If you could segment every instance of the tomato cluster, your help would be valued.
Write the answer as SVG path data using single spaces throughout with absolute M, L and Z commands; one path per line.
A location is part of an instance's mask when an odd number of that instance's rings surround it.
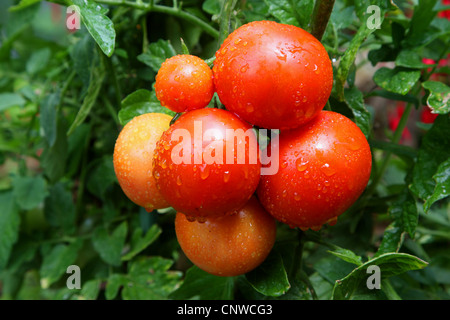
M 276 221 L 300 228 L 318 230 L 325 223 L 334 224 L 338 216 L 350 207 L 362 193 L 368 182 L 371 170 L 371 152 L 365 136 L 351 120 L 338 113 L 322 110 L 329 98 L 333 82 L 333 73 L 330 59 L 322 44 L 309 33 L 300 28 L 269 21 L 257 21 L 242 26 L 229 35 L 217 52 L 212 70 L 203 60 L 191 55 L 180 55 L 167 59 L 162 65 L 156 77 L 155 90 L 162 105 L 179 113 L 170 126 L 168 117 L 157 114 L 149 114 L 136 117 L 125 126 L 117 141 L 114 154 L 114 165 L 119 182 L 127 196 L 137 204 L 151 210 L 170 206 L 176 210 L 175 229 L 181 249 L 194 264 L 213 275 L 230 276 L 246 273 L 262 263 L 273 247 L 276 236 Z M 268 163 L 262 160 L 262 149 L 255 129 L 280 129 L 275 144 L 270 141 L 265 151 L 279 157 Z M 215 92 L 224 108 L 207 108 Z M 271 174 L 262 174 L 264 168 L 279 165 Z

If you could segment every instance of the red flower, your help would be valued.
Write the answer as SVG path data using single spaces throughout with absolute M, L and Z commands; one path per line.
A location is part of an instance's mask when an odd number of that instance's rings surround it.
M 433 123 L 436 118 L 438 115 L 431 112 L 432 110 L 427 106 L 425 106 L 422 111 L 421 114 L 420 118 L 421 122 L 429 124 Z
M 445 18 L 450 20 L 450 10 L 443 10 L 438 13 L 438 17 Z M 450 5 L 450 0 L 442 0 L 442 4 L 445 5 Z
M 403 113 L 405 109 L 404 102 L 398 102 L 396 107 L 394 111 L 389 113 L 388 116 L 388 122 L 389 128 L 394 132 L 397 128 Z M 410 141 L 412 138 L 412 136 L 408 128 L 405 127 L 402 133 L 401 141 L 406 142 Z

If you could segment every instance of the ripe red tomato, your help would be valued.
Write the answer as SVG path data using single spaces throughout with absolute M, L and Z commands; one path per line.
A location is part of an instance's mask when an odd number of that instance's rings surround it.
M 276 222 L 253 196 L 242 209 L 231 215 L 210 219 L 203 223 L 189 221 L 183 213 L 177 213 L 175 221 L 176 236 L 183 251 L 192 263 L 208 273 L 220 276 L 237 276 L 248 272 L 260 265 L 266 258 L 274 245 L 276 234 Z
M 153 175 L 157 181 L 157 186 L 164 197 L 171 205 L 175 209 L 186 214 L 192 219 L 196 218 L 201 219 L 212 216 L 219 216 L 235 210 L 243 206 L 256 190 L 260 177 L 261 164 L 256 136 L 251 126 L 241 120 L 231 113 L 225 110 L 209 108 L 204 108 L 185 113 L 163 134 L 157 145 L 155 153 Z
M 278 172 L 274 175 L 262 176 L 257 192 L 260 201 L 266 209 L 270 213 L 278 220 L 291 226 L 306 229 L 310 228 L 316 230 L 326 223 L 334 224 L 337 218 L 354 203 L 364 190 L 370 177 L 372 161 L 370 147 L 364 135 L 354 122 L 339 113 L 323 111 L 310 122 L 300 128 L 279 133 L 279 151 L 280 167 Z
M 213 74 L 211 69 L 201 58 L 191 55 L 178 55 L 167 59 L 161 66 L 156 76 L 155 89 L 156 96 L 162 105 L 175 112 L 183 112 L 206 107 L 211 100 L 214 93 Z
M 228 36 L 216 54 L 213 70 L 215 87 L 219 98 L 226 108 L 250 123 L 264 128 L 275 129 L 294 128 L 309 121 L 322 110 L 330 95 L 333 82 L 333 74 L 331 61 L 323 45 L 309 33 L 300 28 L 271 21 L 255 21 L 242 26 Z
M 170 205 L 166 202 L 157 189 L 155 181 L 152 175 L 152 160 L 157 141 L 159 140 L 163 132 L 168 129 L 171 119 L 169 115 L 157 113 L 148 113 L 136 117 L 126 124 L 120 133 L 116 142 L 113 155 L 113 161 L 115 173 L 122 189 L 129 199 L 138 205 L 145 207 L 147 211 L 169 207 Z

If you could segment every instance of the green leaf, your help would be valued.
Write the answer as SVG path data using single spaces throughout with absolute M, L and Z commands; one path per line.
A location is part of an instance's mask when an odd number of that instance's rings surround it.
M 427 132 L 422 139 L 416 163 L 412 172 L 412 183 L 409 187 L 414 194 L 421 199 L 426 201 L 435 191 L 436 183 L 433 177 L 442 163 L 450 158 L 450 118 L 444 114 L 436 118 L 432 127 Z
M 195 266 L 193 266 L 187 270 L 184 281 L 180 287 L 169 296 L 171 299 L 180 300 L 190 299 L 211 300 L 232 300 L 233 296 L 234 282 L 233 277 L 219 277 L 208 273 Z M 204 289 L 208 287 L 208 291 Z
M 48 194 L 45 180 L 41 176 L 29 177 L 15 176 L 12 180 L 14 198 L 21 209 L 26 210 L 30 210 L 36 207 L 42 203 L 47 195 Z
M 100 5 L 91 0 L 71 0 L 73 4 L 77 5 L 79 7 L 82 20 L 88 31 L 104 53 L 109 57 L 113 54 L 115 45 L 115 39 L 116 35 L 113 23 L 106 14 L 108 10 Z
M 48 48 L 43 48 L 32 53 L 26 64 L 26 71 L 31 75 L 33 75 L 44 69 L 47 65 L 50 59 L 51 54 L 51 50 Z
M 446 114 L 450 112 L 450 87 L 445 84 L 446 83 L 435 81 L 427 81 L 422 84 L 423 88 L 427 89 L 430 93 L 427 99 L 427 105 L 432 109 L 432 113 L 441 114 Z
M 67 135 L 70 135 L 86 118 L 89 114 L 97 99 L 99 93 L 102 86 L 103 80 L 105 76 L 105 70 L 104 66 L 102 62 L 97 66 L 95 66 L 94 60 L 91 67 L 90 81 L 86 96 L 83 101 L 83 103 L 80 108 L 75 118 L 68 131 Z
M 117 294 L 121 286 L 123 286 L 122 293 L 123 300 L 158 300 L 167 299 L 170 293 L 174 291 L 179 285 L 181 277 L 181 273 L 177 271 L 169 271 L 174 261 L 158 257 L 141 258 L 130 263 L 127 275 L 115 274 L 109 277 L 106 292 L 107 299 L 113 299 Z
M 350 108 L 355 118 L 355 122 L 361 130 L 367 139 L 370 134 L 371 124 L 371 114 L 366 108 L 364 104 L 364 100 L 362 92 L 356 87 L 352 87 L 351 89 L 345 89 L 344 92 L 345 99 L 347 104 Z
M 334 25 L 335 30 L 339 30 L 344 29 L 351 25 L 352 22 L 354 18 L 354 6 L 351 6 L 345 7 L 342 5 L 340 5 L 340 2 L 336 2 L 330 16 L 330 23 Z
M 269 13 L 277 19 L 281 23 L 298 26 L 298 27 L 307 28 L 309 24 L 314 7 L 314 1 L 311 0 L 301 1 L 277 0 L 273 1 L 264 0 L 269 8 Z
M 126 275 L 118 274 L 113 274 L 108 278 L 105 292 L 105 296 L 107 300 L 111 300 L 115 298 L 117 295 L 121 287 L 127 284 L 127 279 Z
M 362 257 L 357 255 L 352 251 L 344 248 L 337 247 L 332 251 L 328 251 L 328 252 L 345 261 L 354 264 L 358 266 L 362 265 Z
M 90 280 L 83 284 L 81 289 L 81 293 L 78 297 L 79 300 L 96 300 L 98 296 L 100 291 L 101 279 L 92 279 L 94 280 Z
M 369 35 L 377 29 L 369 29 L 365 24 L 362 24 L 356 33 L 353 37 L 347 49 L 341 58 L 335 78 L 335 85 L 333 89 L 336 94 L 339 101 L 345 101 L 344 86 L 347 80 L 350 70 L 354 63 L 360 47 Z M 381 15 L 381 19 L 383 20 L 383 15 Z
M 428 68 L 431 66 L 423 63 L 421 58 L 419 54 L 416 52 L 412 50 L 402 50 L 398 55 L 395 61 L 396 66 L 401 67 L 416 69 L 421 69 Z
M 11 191 L 0 193 L 0 206 L 1 210 L 0 217 L 0 235 L 1 233 L 0 242 L 0 270 L 2 270 L 6 265 L 9 259 L 11 252 L 12 246 L 14 245 L 18 238 L 20 219 L 19 211 L 17 206 L 13 195 Z
M 53 146 L 56 140 L 57 132 L 57 120 L 56 107 L 58 106 L 60 99 L 60 95 L 57 93 L 52 93 L 44 98 L 41 103 L 40 112 L 40 127 L 44 137 L 45 137 L 48 144 L 51 148 Z
M 145 52 L 141 54 L 137 57 L 138 60 L 152 68 L 157 73 L 162 63 L 167 59 L 177 54 L 175 50 L 169 41 L 160 39 L 158 41 L 150 44 Z
M 404 41 L 407 46 L 412 47 L 417 46 L 422 43 L 422 39 L 426 36 L 426 32 L 437 13 L 434 9 L 435 5 L 438 0 L 419 0 L 418 5 L 416 5 L 414 9 L 414 13 L 410 23 L 410 28 L 406 36 Z
M 101 258 L 107 263 L 118 267 L 121 263 L 121 255 L 125 242 L 128 230 L 128 225 L 126 221 L 120 224 L 112 233 L 111 236 L 105 228 L 101 226 L 95 229 L 92 240 L 93 245 L 95 249 L 100 255 Z
M 67 190 L 67 189 L 63 183 L 58 183 L 50 187 L 49 192 L 49 196 L 45 200 L 45 204 L 44 211 L 46 219 L 51 226 L 55 227 L 59 227 L 67 234 L 72 234 L 75 230 L 75 222 L 76 214 L 75 205 L 74 205 L 71 191 Z
M 135 229 L 132 236 L 130 246 L 130 251 L 122 256 L 122 261 L 126 261 L 130 260 L 143 250 L 146 248 L 158 238 L 162 231 L 158 225 L 154 224 L 143 236 L 143 230 L 140 228 Z M 151 214 L 153 213 L 148 213 Z
M 411 238 L 414 238 L 415 231 L 418 223 L 418 213 L 415 199 L 409 190 L 405 188 L 402 193 L 398 200 L 393 203 L 389 208 L 388 212 L 393 218 L 396 223 L 396 226 L 402 228 L 400 229 L 408 233 Z
M 0 93 L 0 111 L 2 111 L 14 106 L 18 106 L 22 107 L 25 103 L 26 102 L 22 96 L 16 93 Z
M 70 55 L 73 61 L 73 67 L 75 71 L 80 78 L 83 83 L 83 93 L 89 86 L 91 77 L 90 76 L 90 71 L 92 64 L 92 57 L 96 56 L 97 50 L 94 50 L 95 46 L 95 43 L 90 36 L 87 34 L 77 42 L 74 45 L 70 51 Z
M 355 269 L 345 277 L 336 281 L 333 289 L 332 298 L 336 300 L 346 299 L 350 299 L 355 291 L 360 287 L 361 283 L 366 281 L 369 276 L 367 272 L 367 268 L 372 265 L 377 265 L 380 269 L 380 275 L 383 280 L 393 276 L 399 275 L 408 271 L 422 269 L 427 266 L 428 263 L 414 256 L 403 253 L 386 253 L 368 261 Z
M 10 11 L 12 12 L 21 10 L 36 3 L 43 1 L 41 0 L 21 0 L 18 4 L 10 7 L 9 10 Z
M 154 91 L 149 91 L 145 89 L 139 89 L 129 95 L 123 100 L 121 105 L 121 109 L 118 114 L 119 120 L 122 126 L 127 123 L 132 119 L 137 116 L 148 113 L 163 113 L 174 116 L 176 114 L 167 108 L 163 107 L 158 100 Z
M 67 245 L 65 244 L 58 244 L 53 247 L 48 253 L 44 255 L 41 267 L 40 266 L 41 286 L 44 289 L 49 288 L 52 284 L 59 280 L 67 271 L 67 268 L 75 262 L 78 256 L 78 253 L 81 248 L 83 244 L 83 239 L 78 239 L 75 241 Z
M 276 297 L 280 296 L 286 293 L 291 286 L 289 282 L 282 258 L 277 252 L 270 254 L 262 264 L 245 275 L 246 278 L 254 289 L 260 293 L 267 296 Z
M 403 228 L 397 226 L 399 222 L 392 223 L 385 229 L 381 243 L 374 257 L 380 256 L 380 255 L 388 253 L 397 252 L 399 251 L 403 243 L 405 234 Z
M 400 94 L 405 95 L 409 92 L 419 79 L 421 72 L 417 70 L 410 70 L 402 68 L 397 67 L 392 69 L 384 67 L 379 69 L 375 72 L 373 80 L 379 86 L 388 91 Z
M 221 10 L 221 8 L 220 1 L 214 0 L 207 0 L 203 2 L 202 6 L 202 10 L 212 15 L 216 15 L 220 14 Z
M 41 156 L 41 165 L 44 170 L 45 176 L 53 183 L 60 179 L 65 174 L 66 170 L 67 151 L 68 145 L 66 133 L 66 128 L 65 121 L 62 117 L 57 123 L 57 133 L 55 142 L 53 147 L 45 146 L 43 152 Z
M 113 163 L 113 155 L 106 155 L 97 161 L 93 164 L 93 168 L 89 171 L 86 185 L 88 190 L 94 195 L 100 198 L 104 197 L 108 187 L 117 182 L 117 178 L 115 174 Z
M 424 212 L 428 212 L 433 203 L 437 201 L 445 198 L 450 195 L 450 159 L 447 160 L 440 164 L 435 175 L 433 175 L 433 178 L 436 182 L 435 188 L 433 194 L 426 199 L 424 206 Z

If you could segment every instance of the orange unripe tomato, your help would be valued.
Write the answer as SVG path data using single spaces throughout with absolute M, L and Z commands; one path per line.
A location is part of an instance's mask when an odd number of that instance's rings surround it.
M 279 159 L 280 167 L 276 174 L 262 176 L 257 192 L 259 200 L 269 213 L 273 215 L 276 219 L 293 227 L 317 230 L 325 223 L 334 224 L 337 218 L 354 203 L 364 190 L 370 178 L 372 161 L 371 152 L 369 145 L 364 135 L 356 124 L 346 117 L 336 112 L 323 111 L 310 122 L 300 128 L 279 133 Z
M 244 207 L 231 215 L 208 219 L 202 223 L 196 221 L 190 222 L 183 213 L 177 213 L 175 221 L 176 235 L 181 248 L 190 261 L 201 269 L 211 274 L 221 276 L 235 276 L 247 273 L 261 264 L 269 254 L 274 244 L 276 236 L 276 224 L 275 219 L 267 213 L 255 197 L 252 197 Z
M 196 56 L 190 55 L 176 55 L 166 60 L 161 66 L 156 77 L 155 88 L 156 96 L 162 105 L 177 113 L 203 108 L 207 106 L 211 100 L 214 93 L 213 75 L 211 70 L 204 60 Z
M 148 211 L 169 207 L 170 206 L 164 199 L 157 189 L 152 173 L 152 160 L 156 144 L 164 131 L 168 129 L 172 118 L 169 115 L 157 113 L 147 113 L 134 118 L 126 124 L 120 133 L 116 141 L 113 157 L 114 169 L 120 186 L 128 198 L 136 204 L 143 207 Z

